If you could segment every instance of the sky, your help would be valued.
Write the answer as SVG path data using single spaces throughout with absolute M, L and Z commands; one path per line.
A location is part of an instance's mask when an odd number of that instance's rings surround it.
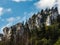
M 24 21 L 25 23 L 27 18 L 28 20 L 35 12 L 35 14 L 41 10 L 41 9 L 52 8 L 54 5 L 54 7 L 57 6 L 58 8 L 59 14 L 60 12 L 60 0 L 0 0 L 0 33 L 3 33 L 3 28 L 5 27 L 9 27 L 16 24 L 16 23 L 23 22 Z

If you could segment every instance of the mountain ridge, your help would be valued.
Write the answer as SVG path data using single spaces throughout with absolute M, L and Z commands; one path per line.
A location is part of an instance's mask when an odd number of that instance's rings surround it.
M 52 9 L 41 10 L 41 12 L 39 12 L 39 13 L 35 14 L 27 20 L 26 20 L 25 25 L 24 22 L 23 23 L 17 23 L 17 24 L 10 27 L 6 27 L 3 29 L 4 34 L 3 34 L 3 38 L 6 42 L 9 42 L 10 41 L 15 43 L 13 45 L 16 45 L 16 41 L 18 45 L 20 44 L 20 45 L 28 45 L 28 44 L 33 45 L 33 42 L 34 44 L 36 43 L 34 43 L 34 39 L 36 41 L 39 42 L 39 45 L 41 44 L 42 41 L 44 41 L 44 39 L 48 41 L 48 39 L 51 39 L 51 41 L 53 41 L 53 43 L 51 42 L 52 44 L 51 45 L 53 45 L 54 42 L 56 41 L 56 39 L 58 39 L 58 36 L 60 36 L 59 34 L 60 34 L 59 29 L 60 29 L 60 14 L 58 13 L 58 8 L 56 7 L 54 8 L 52 7 Z M 39 42 L 39 40 L 41 41 Z M 54 35 L 52 36 L 52 35 Z M 12 41 L 12 40 L 14 40 Z M 21 42 L 23 42 L 21 43 Z M 38 40 L 38 41 L 37 41 Z M 55 40 L 55 41 L 54 40 Z M 11 44 L 12 44 L 12 43 Z M 43 44 L 43 43 L 42 43 Z

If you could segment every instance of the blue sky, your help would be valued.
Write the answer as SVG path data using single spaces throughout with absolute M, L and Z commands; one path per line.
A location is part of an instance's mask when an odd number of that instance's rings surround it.
M 15 24 L 19 22 L 26 21 L 26 19 L 27 19 L 33 15 L 34 13 L 38 12 L 38 10 L 35 6 L 34 3 L 38 2 L 36 1 L 38 0 L 0 0 L 0 33 L 4 32 L 2 31 L 4 27 L 8 26 L 6 27 L 8 27 Z
M 0 33 L 3 33 L 3 28 L 5 27 L 9 27 L 19 22 L 25 21 L 23 22 L 25 22 L 27 18 L 28 20 L 30 16 L 31 17 L 34 13 L 36 13 L 42 9 L 50 8 L 56 5 L 57 4 L 59 8 L 58 7 L 60 13 L 60 0 L 56 1 L 57 0 L 0 0 Z

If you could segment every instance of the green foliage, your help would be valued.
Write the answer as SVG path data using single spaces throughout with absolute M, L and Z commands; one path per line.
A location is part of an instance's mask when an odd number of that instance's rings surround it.
M 60 38 L 58 38 L 58 39 L 54 45 L 60 45 Z

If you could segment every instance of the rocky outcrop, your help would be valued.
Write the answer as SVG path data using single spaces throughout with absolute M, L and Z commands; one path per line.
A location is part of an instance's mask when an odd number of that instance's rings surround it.
M 4 34 L 0 34 L 0 41 L 2 41 L 3 35 Z
M 20 40 L 22 42 L 23 39 L 24 43 L 25 44 L 29 45 L 25 42 L 28 42 L 29 36 L 30 31 L 36 29 L 36 28 L 40 28 L 44 26 L 42 25 L 45 24 L 45 26 L 48 26 L 55 22 L 56 22 L 56 20 L 59 14 L 56 6 L 55 8 L 43 10 L 40 10 L 42 11 L 38 13 L 33 15 L 32 17 L 28 19 L 28 22 L 27 20 L 25 24 L 21 23 L 17 23 L 16 25 L 10 27 L 6 27 L 3 29 L 5 41 L 6 40 L 12 39 L 11 38 L 13 34 L 13 36 L 16 43 L 16 40 Z

